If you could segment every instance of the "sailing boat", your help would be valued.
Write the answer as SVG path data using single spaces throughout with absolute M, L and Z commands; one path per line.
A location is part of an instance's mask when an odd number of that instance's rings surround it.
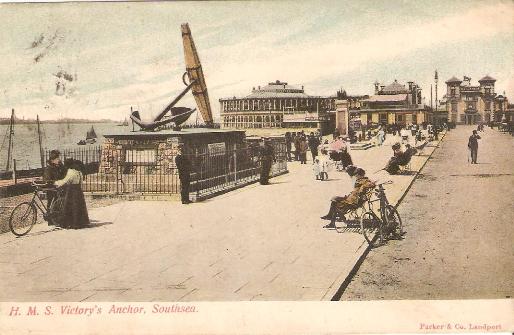
M 85 140 L 81 140 L 76 144 L 80 145 L 91 144 L 96 143 L 97 136 L 95 132 L 93 125 L 90 130 L 87 132 Z
M 118 126 L 128 126 L 128 122 L 126 118 L 125 118 L 123 122 L 119 124 L 116 125 Z

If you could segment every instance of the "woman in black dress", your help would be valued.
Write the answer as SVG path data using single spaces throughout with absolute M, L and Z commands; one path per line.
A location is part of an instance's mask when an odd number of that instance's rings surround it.
M 70 158 L 65 160 L 64 165 L 67 169 L 66 176 L 62 179 L 55 182 L 55 185 L 64 192 L 64 196 L 63 217 L 59 225 L 63 228 L 79 229 L 88 226 L 90 223 L 84 196 L 81 186 L 83 177 L 82 169 L 83 165 L 82 162 Z

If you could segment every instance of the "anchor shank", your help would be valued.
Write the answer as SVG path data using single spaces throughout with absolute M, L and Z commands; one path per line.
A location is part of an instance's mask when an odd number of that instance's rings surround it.
M 186 94 L 191 88 L 195 83 L 195 81 L 193 80 L 170 104 L 154 119 L 154 123 L 156 121 L 160 121 L 169 110 Z

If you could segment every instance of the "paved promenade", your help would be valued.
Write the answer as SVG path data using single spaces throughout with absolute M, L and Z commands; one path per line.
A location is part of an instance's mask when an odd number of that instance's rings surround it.
M 444 141 L 416 181 L 398 209 L 405 222 L 409 237 L 400 241 L 392 241 L 387 248 L 372 250 L 340 300 L 413 299 L 502 299 L 514 297 L 514 255 L 512 243 L 514 239 L 514 214 L 512 203 L 514 196 L 514 137 L 486 127 L 480 134 L 477 164 L 469 164 L 468 159 L 467 141 L 475 126 L 459 126 L 446 135 Z
M 329 174 L 330 180 L 322 182 L 314 179 L 311 164 L 304 165 L 294 162 L 289 165 L 290 173 L 273 179 L 270 186 L 254 184 L 200 203 L 184 206 L 177 202 L 155 201 L 131 201 L 89 210 L 94 227 L 81 230 L 52 230 L 45 224 L 39 225 L 27 236 L 17 239 L 11 234 L 0 235 L 0 300 L 5 301 L 155 301 L 282 300 L 330 300 L 368 246 L 357 228 L 336 231 L 321 228 L 327 222 L 318 218 L 327 212 L 331 196 L 349 193 L 352 184 L 346 173 L 333 171 Z M 387 186 L 386 192 L 391 202 L 396 203 L 403 195 L 413 180 L 413 175 L 390 176 L 384 171 L 372 173 L 384 167 L 392 152 L 390 145 L 396 140 L 389 136 L 385 146 L 351 152 L 355 164 L 366 169 L 372 179 L 382 181 L 393 180 L 395 184 Z M 435 147 L 425 148 L 425 155 L 412 157 L 412 169 L 419 170 Z

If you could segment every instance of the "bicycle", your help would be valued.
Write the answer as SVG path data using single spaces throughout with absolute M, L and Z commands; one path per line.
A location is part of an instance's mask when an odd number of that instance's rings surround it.
M 18 237 L 26 235 L 33 227 L 37 221 L 37 210 L 41 211 L 44 219 L 50 225 L 61 226 L 64 218 L 64 190 L 49 186 L 46 182 L 42 183 L 38 181 L 33 181 L 32 185 L 34 189 L 32 200 L 18 204 L 11 213 L 9 221 L 9 226 L 12 233 Z M 52 192 L 55 193 L 49 209 L 42 200 L 42 193 L 47 195 Z
M 392 184 L 392 181 L 388 181 L 377 185 L 374 191 L 377 198 L 373 200 L 368 200 L 368 206 L 369 210 L 362 215 L 360 224 L 362 233 L 370 246 L 375 247 L 383 244 L 385 239 L 390 237 L 390 236 L 398 238 L 402 236 L 404 232 L 400 215 L 394 206 L 390 205 L 387 199 L 383 185 Z M 380 218 L 373 209 L 373 203 L 378 202 L 380 206 L 379 210 Z

